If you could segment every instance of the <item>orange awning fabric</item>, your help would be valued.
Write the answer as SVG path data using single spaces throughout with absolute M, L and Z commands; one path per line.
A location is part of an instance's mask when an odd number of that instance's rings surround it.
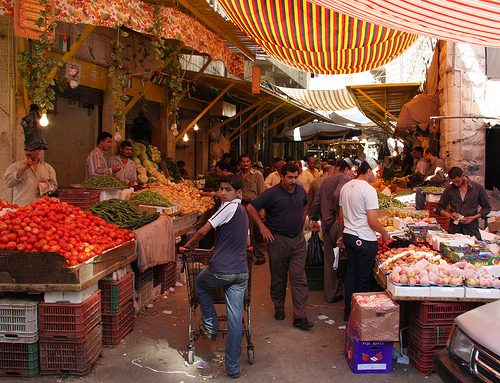
M 360 72 L 377 68 L 395 59 L 416 41 L 417 35 L 411 34 L 380 26 L 357 19 L 304 0 L 217 0 L 227 15 L 241 30 L 251 37 L 272 57 L 292 67 L 308 72 L 323 74 L 344 74 Z
M 365 0 L 308 0 L 313 3 L 361 20 L 407 32 L 445 40 L 495 47 L 500 47 L 500 1 L 496 0 Z

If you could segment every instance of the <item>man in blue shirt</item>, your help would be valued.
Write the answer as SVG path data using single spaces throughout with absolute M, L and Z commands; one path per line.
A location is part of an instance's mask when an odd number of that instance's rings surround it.
M 231 174 L 222 178 L 220 186 L 221 198 L 223 203 L 216 213 L 195 234 L 185 245 L 184 249 L 192 249 L 212 228 L 216 230 L 215 250 L 208 266 L 196 278 L 195 287 L 199 298 L 202 317 L 201 331 L 210 339 L 215 339 L 219 329 L 218 316 L 214 306 L 211 291 L 223 286 L 225 298 L 227 319 L 227 337 L 225 351 L 225 366 L 229 376 L 233 378 L 238 378 L 240 374 L 240 367 L 242 328 L 242 316 L 245 292 L 249 275 L 246 253 L 249 242 L 249 221 L 247 213 L 241 203 L 242 190 L 243 182 L 239 176 Z
M 308 287 L 305 273 L 306 245 L 303 233 L 305 215 L 307 211 L 308 197 L 304 188 L 296 183 L 300 171 L 295 164 L 285 164 L 281 170 L 281 182 L 265 191 L 251 202 L 247 207 L 248 214 L 258 227 L 267 245 L 271 276 L 271 298 L 275 307 L 275 319 L 280 321 L 285 318 L 284 308 L 286 293 L 287 280 L 289 275 L 294 309 L 294 326 L 306 329 L 313 327 L 313 323 L 309 322 L 306 316 L 307 310 Z M 265 209 L 266 219 L 265 225 L 259 215 L 260 209 Z

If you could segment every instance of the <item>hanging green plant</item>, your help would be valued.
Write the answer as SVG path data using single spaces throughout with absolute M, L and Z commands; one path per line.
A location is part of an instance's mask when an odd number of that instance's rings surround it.
M 125 128 L 125 124 L 126 116 L 122 113 L 121 102 L 126 102 L 131 98 L 123 91 L 127 86 L 127 77 L 122 73 L 125 68 L 123 61 L 119 54 L 125 50 L 125 45 L 120 41 L 120 37 L 127 37 L 128 33 L 120 29 L 119 25 L 116 23 L 114 27 L 117 31 L 117 38 L 110 41 L 110 43 L 113 47 L 113 52 L 110 54 L 112 62 L 108 70 L 108 77 L 111 78 L 116 77 L 117 81 L 114 82 L 111 91 L 114 97 L 113 119 L 115 131 L 118 131 Z
M 55 76 L 48 77 L 57 64 L 57 58 L 48 55 L 55 40 L 52 36 L 57 26 L 57 22 L 51 22 L 52 16 L 52 12 L 50 0 L 39 0 L 39 4 L 43 6 L 40 12 L 40 16 L 35 23 L 42 31 L 39 40 L 32 40 L 29 48 L 22 52 L 18 52 L 18 73 L 26 88 L 30 99 L 43 110 L 54 110 L 55 91 L 50 86 L 58 86 L 62 91 L 67 85 L 67 81 L 63 75 L 65 67 L 57 66 Z

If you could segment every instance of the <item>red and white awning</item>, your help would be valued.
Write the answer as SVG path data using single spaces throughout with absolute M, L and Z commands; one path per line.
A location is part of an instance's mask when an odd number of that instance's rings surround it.
M 500 47 L 500 1 L 496 0 L 354 0 L 307 0 L 310 2 L 367 22 L 405 32 L 447 40 L 496 47 Z

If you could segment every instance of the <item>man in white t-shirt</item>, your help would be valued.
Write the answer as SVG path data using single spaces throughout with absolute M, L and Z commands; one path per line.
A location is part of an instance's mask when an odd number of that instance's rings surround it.
M 351 308 L 351 297 L 353 293 L 362 292 L 369 292 L 371 287 L 373 269 L 378 247 L 376 232 L 380 233 L 384 241 L 389 240 L 389 235 L 378 220 L 377 211 L 379 207 L 378 202 L 377 191 L 368 183 L 372 183 L 378 178 L 379 167 L 373 158 L 367 158 L 358 169 L 358 177 L 344 185 L 341 190 L 339 203 L 340 207 L 339 220 L 340 230 L 343 234 L 337 242 L 340 247 L 344 247 L 348 258 L 345 288 L 345 305 L 344 320 L 348 321 Z

